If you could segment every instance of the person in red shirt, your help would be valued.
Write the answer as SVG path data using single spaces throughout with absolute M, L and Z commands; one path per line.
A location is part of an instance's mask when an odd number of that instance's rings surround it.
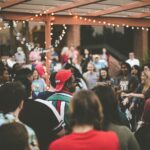
M 91 91 L 86 90 L 82 90 L 78 92 L 73 96 L 70 106 L 70 134 L 63 137 L 55 141 L 49 146 L 49 150 L 100 150 L 119 150 L 119 144 L 117 135 L 113 132 L 109 131 L 107 132 L 99 130 L 101 129 L 101 126 L 103 117 L 102 108 L 97 96 Z

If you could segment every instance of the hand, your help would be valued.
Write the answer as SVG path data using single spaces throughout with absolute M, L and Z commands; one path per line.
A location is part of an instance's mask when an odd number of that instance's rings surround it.
M 128 93 L 122 92 L 121 95 L 123 97 L 132 97 L 132 93 Z
M 122 92 L 121 95 L 121 97 L 127 97 L 128 94 L 124 92 Z
M 106 82 L 97 82 L 97 85 L 103 86 L 107 86 L 109 84 Z
M 127 104 L 129 101 L 128 97 L 126 97 L 122 102 L 123 106 L 127 105 Z

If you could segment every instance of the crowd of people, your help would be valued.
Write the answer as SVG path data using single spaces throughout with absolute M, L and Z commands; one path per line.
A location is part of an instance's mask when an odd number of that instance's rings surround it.
M 111 76 L 110 67 L 110 55 L 105 48 L 102 49 L 100 54 L 91 54 L 88 49 L 83 49 L 83 54 L 73 46 L 69 47 L 64 47 L 59 56 L 53 47 L 50 48 L 51 56 L 51 65 L 49 69 L 50 75 L 50 85 L 46 84 L 45 54 L 36 47 L 29 53 L 28 58 L 24 53 L 21 47 L 17 48 L 17 51 L 13 59 L 9 58 L 5 61 L 1 60 L 0 63 L 0 149 L 7 150 L 40 150 L 82 150 L 96 150 L 100 149 L 105 150 L 146 150 L 150 149 L 150 142 L 149 144 L 150 133 L 150 65 L 146 64 L 142 65 L 138 59 L 136 59 L 133 52 L 129 53 L 129 59 L 120 63 L 120 69 L 117 76 L 113 77 Z M 29 64 L 25 63 L 29 59 Z

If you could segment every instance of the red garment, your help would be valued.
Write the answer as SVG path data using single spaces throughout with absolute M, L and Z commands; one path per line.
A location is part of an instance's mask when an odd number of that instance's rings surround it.
M 64 54 L 62 55 L 61 56 L 61 63 L 64 64 L 68 62 L 69 56 L 65 54 Z
M 41 76 L 42 78 L 45 73 L 45 71 L 43 65 L 41 63 L 37 63 L 39 64 L 36 64 L 35 68 L 39 74 L 40 78 Z
M 114 132 L 108 132 L 92 130 L 85 133 L 73 133 L 69 135 L 63 137 L 55 141 L 49 146 L 49 150 L 119 150 L 119 144 L 117 136 Z

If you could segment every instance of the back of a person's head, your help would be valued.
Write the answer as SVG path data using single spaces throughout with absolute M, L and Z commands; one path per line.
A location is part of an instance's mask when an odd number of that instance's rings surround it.
M 21 69 L 17 71 L 16 78 L 15 80 L 23 80 L 27 78 L 28 76 L 32 75 L 32 71 L 30 69 L 26 68 L 21 68 Z
M 20 70 L 22 66 L 18 63 L 15 63 L 12 68 L 13 75 L 14 74 L 15 74 Z
M 4 113 L 14 112 L 19 106 L 21 103 L 21 102 L 23 99 L 25 92 L 23 85 L 19 82 L 16 82 L 12 83 L 7 83 L 1 86 L 0 89 L 0 111 Z
M 27 78 L 30 76 L 32 76 L 32 71 L 30 69 L 26 68 L 23 68 L 19 70 L 16 74 L 15 81 L 19 81 L 20 82 L 24 85 L 25 89 L 25 98 L 27 98 L 31 96 L 31 81 Z
M 98 98 L 95 94 L 94 92 L 86 90 L 82 90 L 76 93 L 75 94 L 72 99 L 70 107 L 70 114 L 71 124 L 71 128 L 75 125 L 90 125 L 94 126 L 94 129 L 100 129 L 103 117 L 102 108 L 100 102 Z
M 109 86 L 103 86 L 99 85 L 93 88 L 94 93 L 95 92 L 99 99 L 102 105 L 104 114 L 104 121 L 107 121 L 108 123 L 111 122 L 117 122 L 119 118 L 118 117 L 118 111 L 117 107 L 118 105 L 113 89 Z
M 23 124 L 18 123 L 14 122 L 14 123 L 5 124 L 1 126 L 0 127 L 0 149 L 3 150 L 29 150 L 28 140 L 28 136 L 27 131 Z
M 52 142 L 57 136 L 55 135 L 59 132 L 58 127 L 58 123 L 56 122 L 57 118 L 56 119 L 55 115 L 47 103 L 44 102 L 46 101 L 39 99 L 32 101 L 28 101 L 26 102 L 24 107 L 22 111 L 20 112 L 19 119 L 26 124 L 32 128 L 35 132 L 37 136 L 39 143 L 40 150 L 46 150 L 50 142 Z M 59 128 L 60 130 L 60 127 Z

